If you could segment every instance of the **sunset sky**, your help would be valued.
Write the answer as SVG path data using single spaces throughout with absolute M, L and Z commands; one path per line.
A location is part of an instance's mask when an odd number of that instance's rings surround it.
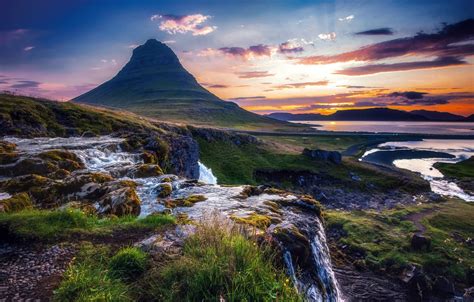
M 151 38 L 163 41 L 175 51 L 184 66 L 194 75 L 201 84 L 223 99 L 237 102 L 240 106 L 258 113 L 284 112 L 303 113 L 312 112 L 329 113 L 342 109 L 385 106 L 406 110 L 427 109 L 467 115 L 474 113 L 474 1 L 277 1 L 85 1 L 17 1 L 2 1 L 0 9 L 0 89 L 61 100 L 68 100 L 89 90 L 114 76 L 129 59 L 133 48 Z

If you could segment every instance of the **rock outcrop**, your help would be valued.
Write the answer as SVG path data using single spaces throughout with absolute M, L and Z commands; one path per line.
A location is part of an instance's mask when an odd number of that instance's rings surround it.
M 336 164 L 340 164 L 342 161 L 342 157 L 340 152 L 334 151 L 328 151 L 319 149 L 315 149 L 313 150 L 305 148 L 302 154 L 308 157 L 313 159 L 326 161 L 331 162 Z

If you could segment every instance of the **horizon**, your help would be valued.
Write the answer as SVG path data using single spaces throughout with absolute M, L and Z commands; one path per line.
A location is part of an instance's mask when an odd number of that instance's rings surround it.
M 422 110 L 445 112 L 466 116 L 474 114 L 474 72 L 473 67 L 474 5 L 471 1 L 401 3 L 300 1 L 296 2 L 282 1 L 268 7 L 268 0 L 239 6 L 236 2 L 225 4 L 211 1 L 205 5 L 191 1 L 179 4 L 147 1 L 92 4 L 91 0 L 74 3 L 19 1 L 7 4 L 0 17 L 0 69 L 0 89 L 65 101 L 88 91 L 113 77 L 130 58 L 132 49 L 150 38 L 164 42 L 176 53 L 184 67 L 195 76 L 199 83 L 222 99 L 235 102 L 245 109 L 261 114 L 277 112 L 330 114 L 344 109 L 389 108 L 407 111 Z

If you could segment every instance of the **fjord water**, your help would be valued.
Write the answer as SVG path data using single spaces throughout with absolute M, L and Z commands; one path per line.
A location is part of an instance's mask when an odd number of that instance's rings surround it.
M 419 141 L 387 142 L 379 145 L 375 148 L 367 151 L 361 158 L 361 160 L 378 164 L 385 164 L 379 159 L 390 158 L 391 163 L 396 167 L 418 173 L 425 179 L 429 181 L 432 191 L 441 195 L 457 197 L 470 202 L 474 201 L 474 196 L 468 194 L 461 189 L 456 183 L 446 180 L 441 172 L 433 166 L 436 162 L 455 163 L 464 160 L 474 155 L 474 140 L 449 140 L 426 139 Z M 417 154 L 416 152 L 427 154 L 436 154 L 419 158 L 404 154 Z M 407 153 L 406 151 L 412 151 Z
M 406 133 L 429 134 L 452 135 L 474 135 L 474 123 L 470 122 L 426 122 L 388 121 L 387 122 L 381 121 L 295 121 L 295 123 L 300 123 L 314 125 L 318 130 L 331 131 L 358 132 L 391 133 Z
M 190 219 L 200 219 L 211 212 L 217 211 L 227 216 L 244 217 L 252 213 L 268 213 L 266 203 L 277 198 L 290 201 L 298 200 L 295 195 L 289 194 L 282 196 L 271 195 L 265 193 L 243 199 L 237 197 L 243 190 L 245 186 L 221 186 L 216 184 L 217 180 L 210 169 L 203 164 L 199 162 L 200 175 L 198 183 L 172 175 L 142 178 L 132 178 L 137 184 L 137 194 L 141 202 L 141 218 L 153 213 L 167 210 L 158 198 L 159 185 L 165 181 L 169 181 L 173 188 L 171 198 L 184 198 L 198 194 L 207 197 L 205 201 L 196 203 L 191 207 L 179 207 L 172 209 L 173 214 L 186 213 Z M 323 225 L 314 212 L 289 209 L 282 211 L 282 222 L 271 225 L 266 232 L 273 232 L 277 226 L 282 227 L 295 226 L 300 233 L 305 234 L 309 241 L 310 259 L 306 267 L 297 266 L 290 249 L 282 244 L 284 259 L 288 272 L 298 290 L 310 301 L 326 301 L 331 302 L 342 301 L 340 291 L 332 267 Z M 26 156 L 47 150 L 56 149 L 67 149 L 75 153 L 84 163 L 87 170 L 106 173 L 116 176 L 116 171 L 128 168 L 132 169 L 135 165 L 143 163 L 141 155 L 122 151 L 119 146 L 123 139 L 108 136 L 92 138 L 38 138 L 30 139 L 6 138 L 6 140 L 16 144 L 18 150 Z M 131 179 L 125 176 L 120 179 Z

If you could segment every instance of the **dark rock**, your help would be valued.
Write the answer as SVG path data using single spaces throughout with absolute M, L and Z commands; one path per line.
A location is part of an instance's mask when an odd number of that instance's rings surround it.
M 411 243 L 411 248 L 416 251 L 427 250 L 429 250 L 431 245 L 431 239 L 420 234 L 415 234 L 412 236 Z
M 313 159 L 328 161 L 336 164 L 340 164 L 342 161 L 342 157 L 340 152 L 334 151 L 329 151 L 318 149 L 313 150 L 305 148 L 302 154 Z
M 187 136 L 180 136 L 169 140 L 170 154 L 168 161 L 170 167 L 171 173 L 188 178 L 193 179 L 199 178 L 199 167 L 198 163 L 199 159 L 199 146 L 197 142 L 191 137 Z
M 441 277 L 437 277 L 434 283 L 433 288 L 434 293 L 438 295 L 446 298 L 454 296 L 456 292 L 454 286 L 453 282 L 452 282 L 445 277 L 439 276 Z
M 432 281 L 421 271 L 417 270 L 414 275 L 409 282 L 408 285 L 409 296 L 411 297 L 410 301 L 423 301 L 427 299 L 431 295 L 432 289 Z

